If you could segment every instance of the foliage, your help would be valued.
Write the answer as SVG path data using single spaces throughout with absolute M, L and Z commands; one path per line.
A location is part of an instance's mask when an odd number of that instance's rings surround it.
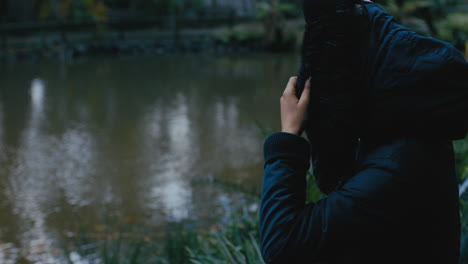
M 464 13 L 451 13 L 444 19 L 438 22 L 437 26 L 439 30 L 437 36 L 443 40 L 451 42 L 458 46 L 465 44 L 463 43 L 468 43 L 468 14 Z
M 263 32 L 256 30 L 249 30 L 237 28 L 233 28 L 235 29 L 221 31 L 214 34 L 214 39 L 217 41 L 228 44 L 229 43 L 237 43 L 241 44 L 242 43 L 260 41 L 262 40 L 264 36 Z
M 138 221 L 133 217 L 128 217 L 124 220 L 117 217 L 113 217 L 101 225 L 95 225 L 93 228 L 87 227 L 85 221 L 79 221 L 68 231 L 63 233 L 59 247 L 65 252 L 65 257 L 72 263 L 79 260 L 91 263 L 126 263 L 133 264 L 160 261 L 159 257 L 154 253 L 164 251 L 159 245 L 154 243 L 164 237 L 164 233 L 156 232 L 146 224 Z M 185 238 L 181 236 L 181 242 Z
M 195 229 L 194 224 L 190 223 L 169 223 L 166 228 L 167 234 L 164 235 L 164 238 L 159 240 L 163 242 L 162 246 L 163 250 L 157 253 L 158 254 L 160 263 L 168 263 L 172 264 L 183 263 L 188 263 L 191 256 L 187 248 L 199 248 L 201 245 L 201 239 L 199 238 L 199 234 Z M 156 241 L 152 242 L 156 244 Z
M 313 202 L 317 202 L 317 201 L 326 197 L 319 189 L 317 184 L 316 183 L 315 178 L 311 170 L 307 172 L 306 179 L 307 184 L 306 193 L 306 200 L 308 203 Z
M 165 16 L 169 15 L 189 9 L 196 9 L 202 7 L 203 1 L 201 0 L 135 0 L 130 2 L 130 9 L 137 10 L 149 16 Z
M 229 218 L 226 223 L 220 226 L 212 226 L 211 231 L 202 235 L 198 236 L 198 248 L 187 248 L 190 255 L 191 262 L 195 264 L 224 264 L 263 264 L 259 246 L 258 235 L 258 214 L 257 210 L 250 210 L 245 206 L 240 206 L 234 211 L 237 212 Z
M 455 159 L 456 163 L 457 174 L 459 175 L 459 182 L 461 182 L 466 179 L 468 178 L 468 138 L 467 138 L 463 140 L 458 140 L 454 142 Z
M 295 31 L 291 30 L 281 30 L 284 32 L 279 40 L 275 40 L 268 36 L 267 32 L 258 27 L 247 27 L 236 27 L 232 29 L 227 29 L 214 33 L 212 37 L 215 42 L 225 44 L 230 46 L 234 46 L 247 47 L 256 50 L 260 49 L 267 50 L 269 49 L 273 51 L 285 51 L 290 50 L 296 43 L 296 38 Z
M 39 6 L 37 17 L 40 21 L 51 20 L 67 20 L 76 22 L 93 21 L 103 21 L 107 20 L 107 12 L 108 6 L 101 0 L 84 0 L 76 1 L 66 0 L 62 0 L 57 2 L 53 1 L 42 1 Z
M 295 4 L 289 3 L 285 3 L 275 1 L 271 3 L 261 2 L 257 4 L 257 12 L 256 17 L 260 20 L 264 20 L 267 15 L 272 12 L 278 13 L 282 15 L 283 17 L 288 18 L 296 17 L 300 15 L 301 15 L 301 8 Z
M 66 20 L 75 22 L 96 21 L 103 21 L 107 19 L 108 8 L 122 8 L 133 12 L 135 11 L 147 16 L 166 16 L 189 9 L 196 9 L 202 6 L 203 2 L 202 0 L 135 0 L 131 1 L 109 0 L 61 0 L 57 1 L 40 1 L 37 11 L 37 17 L 39 21 L 52 20 Z
M 122 218 L 118 217 L 112 217 L 101 225 L 97 225 L 92 228 L 87 227 L 85 221 L 77 221 L 73 229 L 63 233 L 60 246 L 68 263 L 80 262 L 89 263 L 126 263 L 130 264 L 147 263 L 174 264 L 197 263 L 239 263 L 258 264 L 263 263 L 259 249 L 258 234 L 258 213 L 256 207 L 248 207 L 244 202 L 234 208 L 233 213 L 215 225 L 211 225 L 208 230 L 197 228 L 194 223 L 187 222 L 167 223 L 163 231 L 133 217 Z
M 463 140 L 459 140 L 454 142 L 455 157 L 457 173 L 459 177 L 459 181 L 460 183 L 468 179 L 468 137 Z M 465 193 L 460 200 L 460 208 L 461 230 L 461 258 L 460 263 L 468 263 L 468 199 L 468 195 Z
M 453 44 L 459 48 L 463 49 L 468 40 L 468 13 L 456 11 L 464 5 L 467 3 L 460 0 L 386 0 L 381 3 L 386 10 L 393 15 L 409 28 L 421 34 L 438 38 L 444 40 Z

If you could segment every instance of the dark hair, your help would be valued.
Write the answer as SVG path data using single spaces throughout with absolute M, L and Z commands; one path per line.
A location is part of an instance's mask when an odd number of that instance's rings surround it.
M 354 174 L 354 161 L 357 142 L 360 133 L 362 112 L 365 107 L 365 87 L 362 82 L 365 62 L 362 49 L 366 34 L 366 16 L 360 0 L 304 0 L 303 4 L 306 27 L 303 42 L 300 67 L 298 75 L 297 90 L 299 96 L 302 92 L 307 79 L 311 77 L 311 95 L 305 130 L 312 147 L 312 157 L 314 173 L 320 189 L 325 193 L 330 192 L 342 181 Z

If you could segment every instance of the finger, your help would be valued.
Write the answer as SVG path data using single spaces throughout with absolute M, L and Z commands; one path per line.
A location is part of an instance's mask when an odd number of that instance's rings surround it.
M 311 84 L 310 83 L 311 79 L 309 78 L 306 82 L 305 87 L 300 99 L 299 100 L 299 104 L 306 105 L 309 103 L 310 88 Z
M 294 76 L 289 79 L 289 80 L 285 90 L 283 94 L 288 96 L 293 95 L 295 96 L 295 94 L 297 78 L 298 77 Z

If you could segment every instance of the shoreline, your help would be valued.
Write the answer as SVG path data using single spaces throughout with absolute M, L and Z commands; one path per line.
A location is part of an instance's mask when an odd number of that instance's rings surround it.
M 288 20 L 285 26 L 283 36 L 280 42 L 270 43 L 266 39 L 262 24 L 258 22 L 246 22 L 233 26 L 222 26 L 211 28 L 191 28 L 176 30 L 164 30 L 152 28 L 124 31 L 102 29 L 101 31 L 57 32 L 37 32 L 27 35 L 3 36 L 0 44 L 0 63 L 4 64 L 27 61 L 35 62 L 43 60 L 59 61 L 66 62 L 81 58 L 108 56 L 126 57 L 131 56 L 177 54 L 229 55 L 255 53 L 287 53 L 299 51 L 301 41 L 303 25 L 301 20 Z

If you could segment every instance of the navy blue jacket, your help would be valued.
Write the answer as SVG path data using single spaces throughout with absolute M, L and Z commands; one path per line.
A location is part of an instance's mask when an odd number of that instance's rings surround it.
M 362 84 L 365 90 L 363 101 L 348 103 L 352 107 L 365 104 L 367 111 L 346 120 L 359 119 L 361 131 L 352 142 L 345 137 L 351 133 L 343 129 L 327 128 L 322 137 L 316 138 L 314 131 L 322 130 L 325 124 L 341 124 L 341 120 L 333 120 L 351 97 L 345 96 L 327 108 L 320 108 L 321 99 L 309 108 L 315 111 L 329 110 L 321 114 L 325 121 L 310 120 L 306 131 L 312 144 L 297 135 L 278 133 L 272 135 L 264 142 L 265 168 L 260 213 L 260 230 L 262 255 L 267 263 L 314 263 L 318 261 L 329 263 L 428 263 L 457 264 L 459 259 L 460 227 L 458 189 L 451 139 L 463 138 L 467 132 L 468 94 L 468 64 L 459 51 L 448 43 L 418 35 L 404 27 L 376 4 L 366 2 L 364 6 L 369 25 L 367 38 L 362 46 L 362 56 L 365 60 Z M 328 194 L 327 198 L 310 204 L 305 203 L 306 174 L 311 162 L 311 154 L 315 175 L 320 188 Z M 320 87 L 310 92 L 312 96 L 318 96 Z M 335 184 L 340 177 L 345 184 Z M 328 180 L 333 186 L 325 186 Z M 356 148 L 357 137 L 360 141 Z
M 325 198 L 315 203 L 306 204 L 306 175 L 310 162 L 310 145 L 304 138 L 289 133 L 275 133 L 267 138 L 264 144 L 264 155 L 265 161 L 260 213 L 260 226 L 261 250 L 266 263 L 379 263 L 426 263 L 457 264 L 459 256 L 459 243 L 460 221 L 458 211 L 458 186 L 454 168 L 453 148 L 451 141 L 403 137 L 385 140 L 361 139 L 356 161 L 357 173 L 341 187 L 331 193 Z

